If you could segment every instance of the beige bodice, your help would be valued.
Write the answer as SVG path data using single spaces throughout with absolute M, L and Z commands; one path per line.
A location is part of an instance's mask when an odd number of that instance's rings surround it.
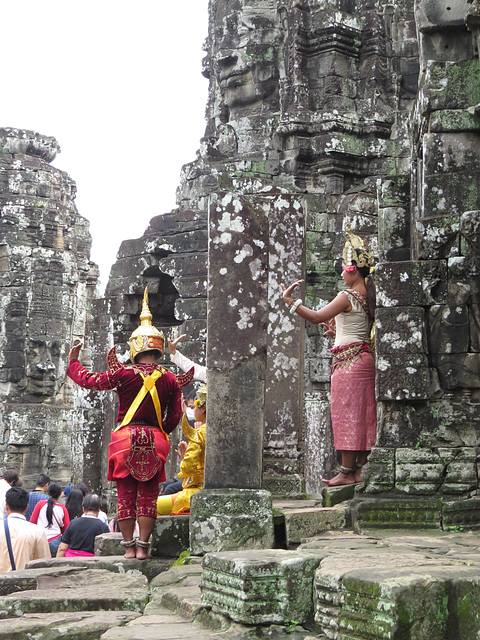
M 363 342 L 368 340 L 369 334 L 369 320 L 368 315 L 362 305 L 350 291 L 346 290 L 341 293 L 347 295 L 353 309 L 348 312 L 340 312 L 335 318 L 336 333 L 335 338 L 334 347 L 355 342 Z

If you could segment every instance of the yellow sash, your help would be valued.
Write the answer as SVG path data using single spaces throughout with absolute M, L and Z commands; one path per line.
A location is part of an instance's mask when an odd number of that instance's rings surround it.
M 155 370 L 150 375 L 146 376 L 139 372 L 143 380 L 143 384 L 137 395 L 128 410 L 122 422 L 114 431 L 116 431 L 129 424 L 148 393 L 151 395 L 154 405 L 159 426 L 163 433 L 165 433 L 162 427 L 162 412 L 157 390 L 155 384 L 158 379 L 163 375 L 163 371 Z M 165 434 L 167 441 L 169 437 Z

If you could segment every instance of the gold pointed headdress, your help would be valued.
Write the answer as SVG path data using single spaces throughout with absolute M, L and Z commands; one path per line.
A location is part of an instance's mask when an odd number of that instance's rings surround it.
M 156 350 L 163 354 L 165 338 L 164 334 L 152 325 L 152 315 L 149 309 L 148 302 L 148 285 L 145 289 L 142 306 L 142 310 L 140 316 L 141 324 L 131 335 L 129 339 L 130 347 L 130 360 L 135 363 L 135 357 L 139 354 L 147 351 Z
M 354 260 L 357 268 L 369 267 L 371 271 L 375 263 L 373 256 L 366 246 L 364 239 L 353 233 L 350 223 L 346 223 L 346 233 L 347 237 L 343 252 L 343 263 L 350 266 Z

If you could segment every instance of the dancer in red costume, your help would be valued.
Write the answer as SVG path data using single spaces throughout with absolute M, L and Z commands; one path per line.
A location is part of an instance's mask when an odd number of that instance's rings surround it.
M 82 343 L 76 345 L 70 350 L 67 375 L 80 386 L 87 389 L 104 390 L 116 389 L 119 401 L 117 427 L 113 432 L 109 449 L 109 461 L 108 480 L 116 481 L 118 494 L 117 511 L 118 523 L 123 536 L 122 543 L 126 549 L 125 558 L 147 559 L 149 540 L 157 517 L 156 504 L 159 483 L 165 480 L 164 464 L 170 448 L 168 436 L 177 426 L 182 414 L 180 388 L 175 375 L 156 363 L 158 358 L 163 355 L 165 336 L 151 324 L 152 317 L 148 305 L 148 289 L 145 289 L 141 316 L 141 325 L 130 337 L 130 357 L 133 364 L 129 366 L 122 365 L 116 357 L 115 346 L 109 353 L 107 358 L 108 370 L 102 373 L 90 372 L 81 365 L 78 359 Z M 133 534 L 137 517 L 139 528 L 139 539 L 135 540 Z

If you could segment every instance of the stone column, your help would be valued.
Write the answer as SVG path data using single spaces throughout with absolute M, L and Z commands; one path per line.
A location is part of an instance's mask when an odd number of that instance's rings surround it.
M 261 490 L 266 365 L 267 358 L 268 284 L 268 255 L 269 233 L 268 208 L 261 198 L 219 193 L 212 196 L 209 213 L 209 266 L 207 340 L 208 389 L 207 410 L 207 442 L 205 472 L 205 489 L 195 496 L 191 505 L 190 541 L 192 553 L 243 548 L 264 548 L 273 546 L 273 519 L 270 493 Z

